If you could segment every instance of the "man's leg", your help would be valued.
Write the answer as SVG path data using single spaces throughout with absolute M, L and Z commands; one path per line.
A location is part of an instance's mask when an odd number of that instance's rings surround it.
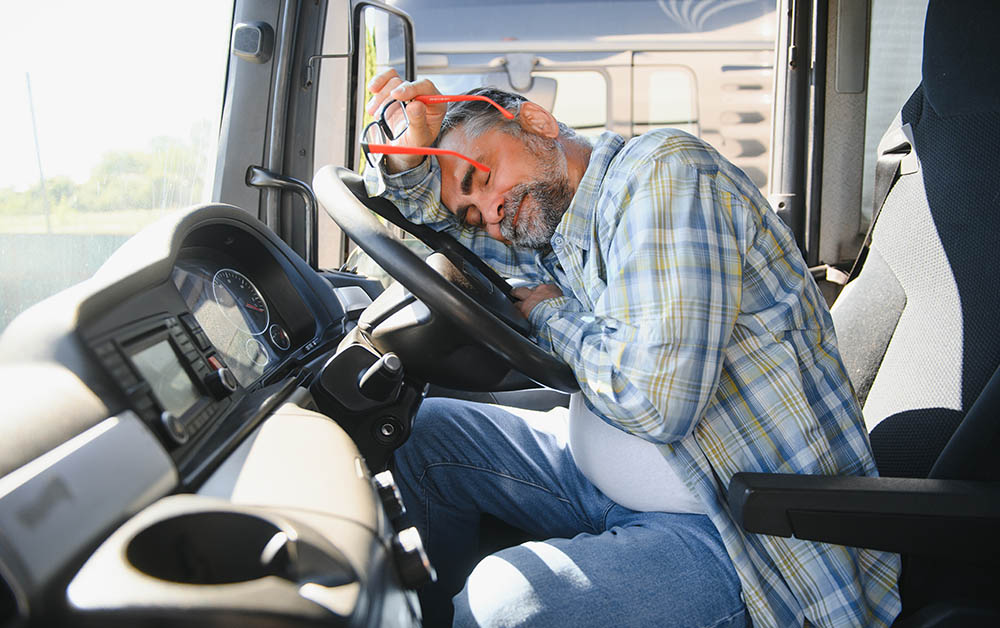
M 571 539 L 552 539 L 542 542 L 530 542 L 495 553 L 478 564 L 461 593 L 455 599 L 455 627 L 575 626 L 739 628 L 749 625 L 737 575 L 714 526 L 705 515 L 658 513 L 637 513 L 616 505 L 609 513 L 607 529 L 598 535 L 583 533 Z
M 605 513 L 614 505 L 576 469 L 567 445 L 566 412 L 563 408 L 549 413 L 520 412 L 520 417 L 493 406 L 439 398 L 426 399 L 414 421 L 411 437 L 395 454 L 395 475 L 411 521 L 421 533 L 429 556 L 438 572 L 438 582 L 420 591 L 426 626 L 450 626 L 452 597 L 462 589 L 465 579 L 480 558 L 478 532 L 481 513 L 488 513 L 531 534 L 535 538 L 572 537 L 581 532 L 598 533 L 603 531 Z

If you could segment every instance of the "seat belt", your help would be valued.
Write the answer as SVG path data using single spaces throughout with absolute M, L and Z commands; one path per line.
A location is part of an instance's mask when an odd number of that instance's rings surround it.
M 877 160 L 874 184 L 873 211 L 870 224 L 860 250 L 843 284 L 855 279 L 860 272 L 868 253 L 871 243 L 874 229 L 890 191 L 901 176 L 919 170 L 919 166 L 913 149 L 912 128 L 907 124 L 894 124 L 883 137 L 879 144 L 879 155 Z M 904 168 L 904 160 L 908 157 L 913 157 L 913 163 Z

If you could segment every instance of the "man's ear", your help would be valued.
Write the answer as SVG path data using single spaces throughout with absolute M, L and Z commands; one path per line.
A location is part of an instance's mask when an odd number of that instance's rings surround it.
M 530 101 L 526 101 L 521 104 L 517 119 L 523 129 L 534 134 L 552 139 L 558 138 L 559 133 L 558 122 L 551 113 L 536 103 Z

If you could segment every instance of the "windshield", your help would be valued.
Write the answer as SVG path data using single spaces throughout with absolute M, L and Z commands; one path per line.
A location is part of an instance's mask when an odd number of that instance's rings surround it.
M 22 310 L 64 288 L 89 277 L 120 244 L 139 229 L 168 212 L 211 199 L 233 8 L 227 0 L 177 0 L 167 3 L 136 2 L 132 0 L 56 1 L 32 3 L 2 0 L 6 28 L 0 43 L 0 55 L 4 60 L 0 74 L 0 136 L 4 147 L 0 157 L 0 332 Z

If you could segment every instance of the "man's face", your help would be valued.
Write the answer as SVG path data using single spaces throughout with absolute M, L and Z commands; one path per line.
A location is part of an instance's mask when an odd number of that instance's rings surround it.
M 439 147 L 458 152 L 490 167 L 490 173 L 479 171 L 465 161 L 454 157 L 439 157 L 442 177 L 442 202 L 461 222 L 485 229 L 490 236 L 505 243 L 532 248 L 542 248 L 548 243 L 574 194 L 568 178 L 565 154 L 556 141 L 533 135 L 521 139 L 493 128 L 471 141 L 460 127 L 443 137 Z

